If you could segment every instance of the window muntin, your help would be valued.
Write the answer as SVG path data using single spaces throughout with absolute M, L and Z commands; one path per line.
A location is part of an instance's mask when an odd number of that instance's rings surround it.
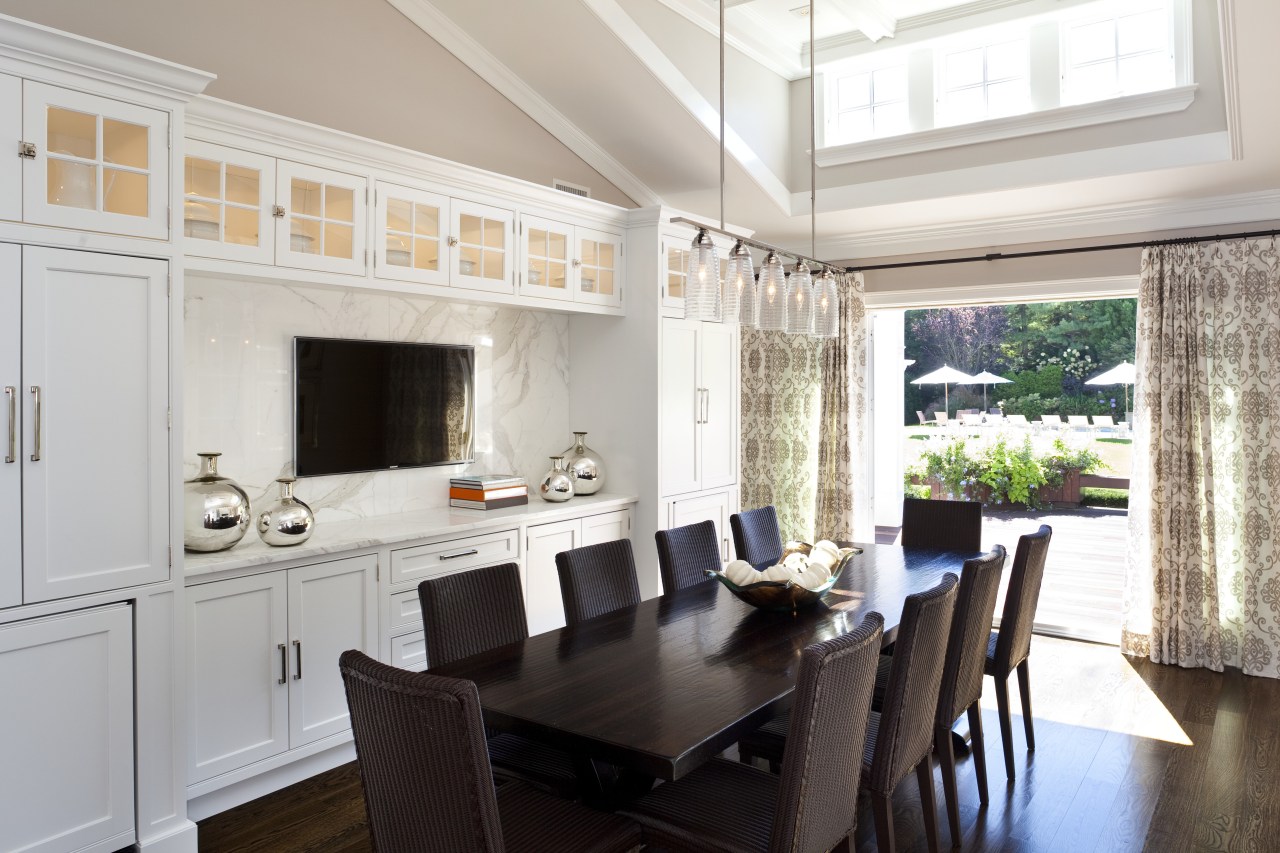
M 960 124 L 1029 112 L 1031 106 L 1029 68 L 1030 41 L 1025 34 L 959 49 L 939 49 L 935 55 L 938 71 L 938 95 L 934 121 L 940 126 Z
M 1159 90 L 1177 85 L 1172 47 L 1172 18 L 1167 2 L 1131 2 L 1090 7 L 1093 14 L 1064 21 L 1061 31 L 1062 54 L 1062 103 L 1067 104 L 1087 103 L 1128 95 Z
M 830 75 L 828 85 L 826 136 L 827 144 L 842 144 L 909 132 L 907 69 L 905 63 L 878 68 L 838 72 Z

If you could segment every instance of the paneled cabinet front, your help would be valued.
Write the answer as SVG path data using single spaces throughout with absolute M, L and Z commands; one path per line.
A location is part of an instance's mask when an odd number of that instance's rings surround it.
M 620 235 L 581 227 L 523 214 L 520 221 L 521 268 L 519 274 L 521 295 L 564 301 L 617 307 L 621 305 L 623 240 Z
M 0 245 L 0 300 L 5 310 L 0 313 L 0 385 L 4 394 L 5 443 L 0 475 L 1 532 L 0 607 L 110 590 L 163 580 L 169 576 L 168 469 L 168 331 L 167 264 L 161 261 L 47 248 Z
M 34 224 L 166 240 L 169 236 L 169 150 L 170 118 L 167 112 L 25 79 L 21 84 L 21 148 L 21 219 Z M 12 124 L 13 78 L 0 80 L 0 105 L 6 124 Z M 0 187 L 8 189 L 13 178 L 11 165 L 0 170 Z M 12 197 L 5 191 L 6 201 L 0 204 L 5 218 L 14 218 Z
M 24 158 L 12 157 L 0 157 L 0 219 L 17 222 L 22 216 L 22 186 Z M 0 74 L 0 135 L 8 139 L 22 139 L 22 83 L 21 78 Z
M 667 495 L 731 486 L 736 483 L 736 403 L 737 335 L 733 327 L 725 324 L 665 318 L 662 322 L 660 365 L 660 493 Z
M 343 686 L 335 662 L 342 651 L 353 648 L 377 655 L 376 556 L 365 555 L 263 574 L 192 586 L 187 589 L 190 744 L 187 783 L 194 784 L 350 729 Z
M 558 573 L 555 561 L 556 553 L 576 548 L 630 537 L 631 509 L 625 509 L 607 513 L 600 513 L 582 518 L 531 526 L 526 531 L 526 585 L 525 589 L 526 611 L 530 636 L 565 626 L 565 620 Z

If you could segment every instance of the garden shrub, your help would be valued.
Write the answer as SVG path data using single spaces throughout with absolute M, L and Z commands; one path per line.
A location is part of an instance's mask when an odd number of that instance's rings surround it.
M 1090 449 L 1071 447 L 1060 438 L 1053 441 L 1047 450 L 1036 450 L 1030 435 L 1017 442 L 1002 435 L 993 441 L 978 441 L 960 437 L 923 451 L 916 465 L 906 472 L 908 485 L 913 480 L 939 483 L 950 499 L 961 499 L 968 493 L 978 493 L 977 485 L 985 486 L 990 491 L 984 502 L 990 504 L 1019 504 L 1040 508 L 1039 489 L 1044 486 L 1061 486 L 1067 471 L 1076 470 L 1083 474 L 1093 473 L 1104 467 L 1100 457 Z

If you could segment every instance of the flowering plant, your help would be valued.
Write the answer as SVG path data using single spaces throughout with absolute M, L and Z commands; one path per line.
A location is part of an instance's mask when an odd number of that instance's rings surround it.
M 1019 442 L 1002 433 L 993 440 L 983 441 L 961 437 L 924 449 L 916 466 L 907 471 L 908 482 L 913 479 L 940 484 L 949 499 L 961 499 L 967 494 L 974 497 L 982 496 L 985 504 L 1022 504 L 1040 508 L 1039 490 L 1045 486 L 1061 486 L 1068 470 L 1091 473 L 1103 467 L 1102 459 L 1090 449 L 1072 447 L 1058 437 L 1046 449 L 1037 449 L 1029 435 Z

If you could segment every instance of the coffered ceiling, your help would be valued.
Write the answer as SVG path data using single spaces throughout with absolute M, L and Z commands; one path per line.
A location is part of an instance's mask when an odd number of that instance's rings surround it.
M 1189 0 L 1193 18 L 1195 102 L 1177 113 L 1068 129 L 1048 128 L 1021 138 L 965 141 L 932 151 L 893 152 L 817 170 L 817 255 L 836 259 L 948 250 L 1280 219 L 1280 115 L 1270 88 L 1280 72 L 1273 34 L 1280 32 L 1280 4 L 1267 0 Z M 666 203 L 710 221 L 719 220 L 718 4 L 709 0 L 387 0 L 640 205 Z M 807 249 L 810 233 L 808 122 L 808 21 L 798 0 L 727 0 L 725 218 L 772 242 Z M 1076 0 L 816 0 L 816 58 L 820 64 L 874 46 L 899 43 Z

